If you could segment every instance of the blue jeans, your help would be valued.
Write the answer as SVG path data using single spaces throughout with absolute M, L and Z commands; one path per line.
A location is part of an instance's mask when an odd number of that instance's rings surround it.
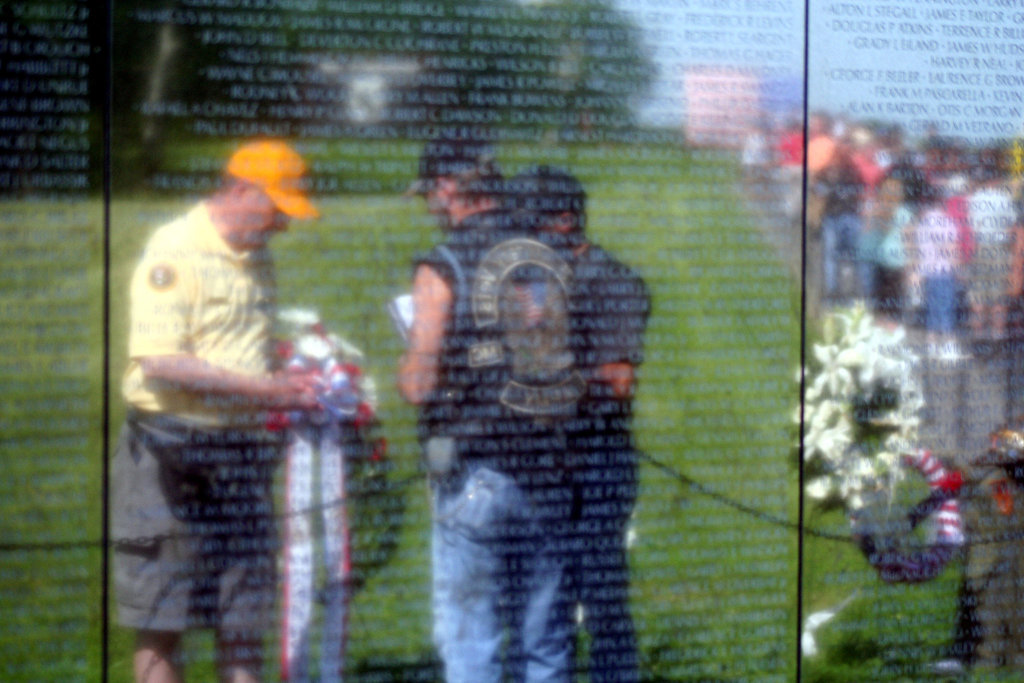
M 956 279 L 952 274 L 929 275 L 924 278 L 924 291 L 926 328 L 929 332 L 946 333 L 954 332 L 956 325 Z
M 857 246 L 861 230 L 861 219 L 857 214 L 848 213 L 837 215 L 828 215 L 822 218 L 823 250 L 823 271 L 825 295 L 828 300 L 837 300 L 840 296 L 840 269 L 843 264 L 854 265 L 857 255 Z M 853 293 L 842 293 L 848 295 Z
M 558 545 L 568 526 L 571 504 L 569 488 L 551 490 L 541 505 L 509 476 L 471 461 L 454 473 L 433 481 L 433 589 L 434 635 L 448 683 L 486 683 L 504 680 L 506 673 L 514 682 L 568 682 L 571 678 L 571 625 L 564 564 Z
M 591 683 L 631 683 L 639 681 L 637 645 L 635 631 L 629 607 L 629 570 L 625 535 L 630 515 L 637 497 L 637 455 L 627 443 L 629 434 L 610 431 L 599 435 L 606 444 L 587 448 L 586 462 L 576 473 L 579 502 L 579 515 L 572 543 L 572 558 L 570 569 L 577 598 L 584 609 L 585 627 L 591 638 L 589 650 L 589 674 Z M 614 448 L 616 442 L 623 444 Z

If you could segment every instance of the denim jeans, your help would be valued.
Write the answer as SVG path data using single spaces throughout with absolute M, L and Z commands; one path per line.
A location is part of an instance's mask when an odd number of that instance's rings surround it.
M 947 273 L 927 276 L 924 279 L 924 291 L 926 328 L 929 332 L 944 333 L 950 333 L 954 331 L 956 326 L 956 281 L 954 275 Z
M 856 213 L 834 215 L 826 215 L 822 221 L 823 247 L 823 269 L 825 296 L 828 300 L 836 301 L 841 297 L 849 298 L 854 292 L 841 292 L 841 269 L 843 265 L 854 266 L 857 256 L 857 246 L 861 230 L 861 219 Z
M 571 626 L 564 563 L 558 548 L 560 529 L 567 527 L 570 493 L 556 490 L 540 504 L 508 475 L 471 462 L 454 473 L 433 481 L 434 522 L 433 527 L 433 589 L 434 635 L 448 683 L 486 683 L 505 680 L 533 682 L 568 682 L 571 678 Z
M 629 607 L 629 573 L 626 543 L 626 529 L 637 495 L 637 456 L 631 446 L 610 447 L 614 439 L 628 440 L 628 434 L 607 433 L 602 435 L 606 442 L 604 446 L 587 446 L 586 464 L 575 473 L 579 500 L 579 514 L 571 547 L 572 551 L 569 570 L 576 596 L 584 611 L 584 625 L 591 638 L 589 649 L 589 676 L 591 683 L 628 683 L 639 681 L 636 635 Z

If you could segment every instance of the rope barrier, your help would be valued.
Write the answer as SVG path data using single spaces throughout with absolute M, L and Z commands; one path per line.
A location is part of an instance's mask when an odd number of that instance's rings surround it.
M 641 452 L 642 459 L 671 478 L 707 497 L 750 516 L 766 522 L 818 537 L 836 541 L 853 542 L 850 537 L 814 529 L 804 528 L 798 523 L 753 507 L 724 495 L 653 457 Z M 60 541 L 36 543 L 0 543 L 0 552 L 14 552 L 56 550 L 57 551 L 96 548 L 103 546 L 100 541 Z M 273 520 L 317 512 L 330 507 L 341 506 L 353 498 L 370 497 L 377 492 L 366 492 L 352 495 L 346 498 L 323 502 L 301 510 L 272 515 Z M 147 537 L 111 539 L 110 547 L 137 546 L 190 535 L 185 533 L 156 535 Z M 396 482 L 388 489 L 392 491 L 403 490 L 415 482 L 425 478 L 425 473 L 417 473 Z
M 678 470 L 641 451 L 641 459 L 670 478 L 704 496 L 756 519 L 810 536 L 827 540 L 855 544 L 851 536 L 803 526 L 798 522 L 754 507 L 729 497 L 698 481 Z M 0 553 L 53 550 L 58 551 L 97 548 L 103 546 L 101 541 L 60 541 L 37 543 L 0 543 Z M 327 501 L 301 510 L 273 515 L 273 520 L 317 512 L 330 507 L 340 506 L 354 498 L 370 497 L 378 492 L 365 492 L 351 495 L 346 498 Z M 110 541 L 110 547 L 133 546 L 149 544 L 163 540 L 192 535 L 191 534 L 169 534 L 147 537 L 114 539 Z M 968 545 L 981 545 L 1012 542 L 1024 539 L 1024 530 L 968 541 Z M 424 478 L 425 474 L 421 472 L 398 481 L 388 490 L 399 491 Z

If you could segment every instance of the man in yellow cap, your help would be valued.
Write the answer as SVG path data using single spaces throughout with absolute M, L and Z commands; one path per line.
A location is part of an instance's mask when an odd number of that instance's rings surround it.
M 135 680 L 154 683 L 181 682 L 180 637 L 187 628 L 217 629 L 217 664 L 222 680 L 237 683 L 258 681 L 262 660 L 261 641 L 274 603 L 276 534 L 272 515 L 271 476 L 282 450 L 279 435 L 266 430 L 266 410 L 315 410 L 315 379 L 310 375 L 275 372 L 271 337 L 276 313 L 274 267 L 266 244 L 273 235 L 286 229 L 291 218 L 311 219 L 319 215 L 302 188 L 306 168 L 300 156 L 283 141 L 263 140 L 245 144 L 232 155 L 221 186 L 210 198 L 151 235 L 130 287 L 129 364 L 122 383 L 128 414 L 117 449 L 112 474 L 114 573 L 120 623 L 136 631 Z

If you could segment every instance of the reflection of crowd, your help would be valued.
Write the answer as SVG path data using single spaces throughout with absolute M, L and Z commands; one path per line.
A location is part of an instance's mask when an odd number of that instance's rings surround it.
M 1024 311 L 1024 197 L 1020 173 L 1010 171 L 1008 148 L 970 148 L 966 143 L 941 137 L 932 128 L 914 145 L 905 144 L 898 128 L 839 121 L 818 112 L 807 120 L 807 140 L 797 123 L 771 133 L 763 129 L 749 135 L 742 159 L 747 182 L 769 177 L 794 233 L 805 220 L 807 318 L 810 324 L 825 310 L 864 301 L 883 326 L 923 327 L 928 372 L 932 378 L 956 376 L 961 384 L 933 383 L 927 400 L 935 411 L 951 398 L 939 396 L 938 386 L 970 386 L 981 381 L 998 397 L 1005 390 L 1008 419 L 1015 400 L 1013 385 Z M 1024 548 L 1019 541 L 1024 530 L 1024 470 L 1020 458 L 1024 432 L 1019 417 L 1006 429 L 996 429 L 988 455 L 953 454 L 963 469 L 963 489 L 956 495 L 964 511 L 964 575 L 957 603 L 955 638 L 946 658 L 928 667 L 936 674 L 959 674 L 967 668 L 1024 667 Z M 770 167 L 755 173 L 756 156 L 748 151 L 772 148 Z M 892 573 L 894 556 L 869 552 L 870 561 Z M 912 571 L 939 571 L 915 556 Z M 968 410 L 961 394 L 954 418 Z M 955 365 L 946 362 L 970 356 L 973 361 Z
M 444 241 L 416 260 L 409 345 L 399 371 L 399 390 L 420 412 L 419 430 L 432 491 L 433 630 L 447 681 L 571 681 L 575 673 L 578 641 L 586 634 L 590 681 L 639 681 L 636 635 L 630 614 L 626 530 L 637 492 L 637 459 L 631 432 L 632 405 L 650 301 L 645 283 L 633 270 L 587 238 L 584 186 L 566 171 L 538 165 L 506 181 L 497 169 L 490 143 L 461 138 L 438 138 L 426 144 L 412 192 L 422 195 L 444 233 Z M 114 580 L 119 621 L 135 631 L 134 674 L 139 683 L 181 683 L 184 673 L 183 634 L 190 629 L 216 629 L 216 664 L 220 681 L 257 683 L 264 668 L 265 627 L 274 620 L 279 543 L 273 486 L 275 469 L 283 458 L 299 485 L 287 487 L 288 518 L 304 508 L 291 495 L 318 478 L 301 465 L 311 449 L 309 424 L 336 435 L 350 418 L 331 401 L 338 376 L 275 355 L 276 281 L 267 242 L 293 219 L 319 216 L 306 194 L 305 161 L 284 141 L 257 140 L 233 153 L 217 192 L 151 236 L 130 287 L 129 364 L 123 384 L 128 411 L 113 466 Z M 282 669 L 286 680 L 307 680 L 313 591 L 311 535 L 299 525 L 286 527 Z M 320 681 L 342 680 L 345 627 L 339 608 L 351 590 L 348 582 L 324 576 Z M 320 437 L 321 491 L 344 479 L 347 441 Z M 329 569 L 349 570 L 343 521 L 321 529 Z M 330 503 L 345 517 L 344 495 L 335 493 Z M 308 357 L 324 355 L 299 341 Z
M 1021 295 L 1024 266 L 1024 239 L 1017 238 L 1022 226 L 1020 181 L 1010 177 L 1005 149 L 973 149 L 958 141 L 942 138 L 931 128 L 915 147 L 905 143 L 899 128 L 856 124 L 817 113 L 808 120 L 806 146 L 800 125 L 789 124 L 774 132 L 760 129 L 749 134 L 742 159 L 748 179 L 771 174 L 781 187 L 782 208 L 794 226 L 802 220 L 801 183 L 806 149 L 807 193 L 808 294 L 811 311 L 865 300 L 877 315 L 927 328 L 931 354 L 954 359 L 964 352 L 956 342 L 960 331 L 969 331 L 975 341 L 992 342 L 1006 338 L 1011 303 Z M 757 153 L 770 148 L 771 154 Z

